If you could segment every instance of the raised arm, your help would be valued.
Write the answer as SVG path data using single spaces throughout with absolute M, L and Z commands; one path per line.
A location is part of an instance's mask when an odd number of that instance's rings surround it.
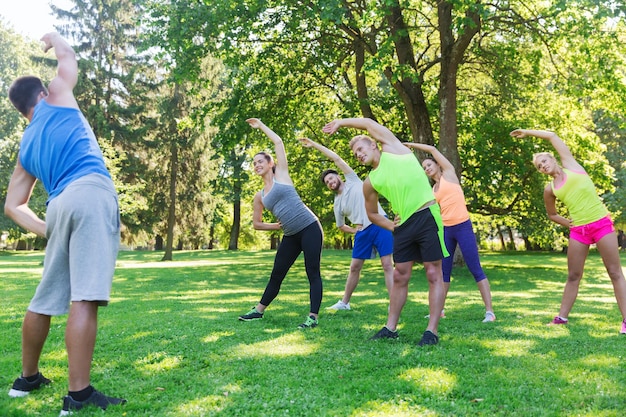
M 288 171 L 288 166 L 285 147 L 282 139 L 259 119 L 255 118 L 250 118 L 245 121 L 252 127 L 260 130 L 273 142 L 274 146 L 276 161 L 275 174 L 275 179 L 282 183 L 293 184 Z
M 516 129 L 509 134 L 512 136 L 518 138 L 523 138 L 527 136 L 532 136 L 547 140 L 549 141 L 559 156 L 563 167 L 569 169 L 579 171 L 584 171 L 584 169 L 574 158 L 569 148 L 558 135 L 554 132 L 542 130 Z
M 430 153 L 435 161 L 440 167 L 443 174 L 451 172 L 456 176 L 455 169 L 451 162 L 435 147 L 431 145 L 424 144 L 411 142 L 405 142 L 404 145 L 411 148 L 418 149 Z
M 300 143 L 305 147 L 309 148 L 310 147 L 318 150 L 324 155 L 333 161 L 338 168 L 345 174 L 349 174 L 354 173 L 353 169 L 337 154 L 333 151 L 322 145 L 308 138 L 299 138 Z
M 366 130 L 371 138 L 382 144 L 382 151 L 398 154 L 405 154 L 410 152 L 394 134 L 390 130 L 371 119 L 367 118 L 348 118 L 346 119 L 337 119 L 325 125 L 322 130 L 328 134 L 332 134 L 339 130 L 342 127 L 346 127 L 364 130 Z
M 73 91 L 78 79 L 78 66 L 74 50 L 57 32 L 51 32 L 44 35 L 41 39 L 44 43 L 44 53 L 53 48 L 57 61 L 57 74 L 50 83 L 48 87 L 49 94 L 46 100 L 48 103 L 59 106 L 77 108 L 79 107 L 73 95 Z

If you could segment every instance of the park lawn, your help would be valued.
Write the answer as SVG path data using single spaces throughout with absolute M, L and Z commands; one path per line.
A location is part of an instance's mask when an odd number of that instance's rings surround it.
M 626 404 L 625 335 L 619 335 L 621 316 L 614 300 L 611 283 L 595 251 L 587 261 L 586 274 L 568 326 L 545 326 L 557 314 L 566 273 L 565 255 L 558 253 L 482 253 L 483 265 L 490 279 L 497 322 L 483 324 L 484 307 L 473 279 L 465 268 L 455 268 L 444 319 L 439 323 L 440 345 L 420 348 L 416 345 L 426 325 L 427 283 L 421 267 L 415 267 L 408 301 L 401 316 L 398 340 L 367 340 L 385 324 L 388 302 L 379 261 L 366 261 L 361 282 L 351 301 L 352 310 L 329 313 L 323 309 L 341 298 L 351 252 L 324 250 L 322 265 L 325 294 L 318 328 L 303 331 L 296 329 L 308 313 L 308 286 L 301 257 L 290 271 L 279 295 L 260 321 L 241 322 L 236 319 L 258 302 L 272 266 L 274 252 L 176 251 L 173 262 L 160 262 L 161 252 L 121 252 L 119 257 L 110 306 L 100 310 L 98 340 L 93 364 L 92 384 L 106 394 L 125 396 L 127 405 L 107 409 L 106 416 L 566 416 L 624 416 Z M 1 252 L 0 261 L 0 384 L 7 392 L 20 371 L 20 328 L 23 315 L 40 277 L 43 253 Z M 0 416 L 58 416 L 67 387 L 66 356 L 64 346 L 65 317 L 54 318 L 40 368 L 54 383 L 19 400 L 0 394 Z M 99 409 L 80 411 L 79 416 L 103 415 Z

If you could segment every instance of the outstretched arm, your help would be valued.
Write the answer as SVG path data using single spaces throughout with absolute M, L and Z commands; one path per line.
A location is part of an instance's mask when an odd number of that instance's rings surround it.
M 57 61 L 57 74 L 50 83 L 48 87 L 49 93 L 46 101 L 54 105 L 66 107 L 79 108 L 73 94 L 73 89 L 78 81 L 78 66 L 74 50 L 61 35 L 56 32 L 51 32 L 44 35 L 41 39 L 44 43 L 44 53 L 53 48 Z
M 275 178 L 280 182 L 289 184 L 293 184 L 289 174 L 285 147 L 282 139 L 259 119 L 255 118 L 250 118 L 245 121 L 252 127 L 260 130 L 273 142 L 276 156 Z
M 512 136 L 518 138 L 523 138 L 527 136 L 532 136 L 547 140 L 549 141 L 559 156 L 563 167 L 569 169 L 579 171 L 584 171 L 584 169 L 574 158 L 569 148 L 558 135 L 554 132 L 542 130 L 516 129 L 509 134 Z
M 367 118 L 349 118 L 345 119 L 337 119 L 325 125 L 322 130 L 328 134 L 332 134 L 342 127 L 356 128 L 357 129 L 366 130 L 371 138 L 381 143 L 383 151 L 398 154 L 405 154 L 410 152 L 394 134 L 390 130 L 371 119 Z
M 337 154 L 333 151 L 322 145 L 308 138 L 302 138 L 298 139 L 304 147 L 311 147 L 319 151 L 334 162 L 337 167 L 345 174 L 349 174 L 354 173 L 353 169 Z

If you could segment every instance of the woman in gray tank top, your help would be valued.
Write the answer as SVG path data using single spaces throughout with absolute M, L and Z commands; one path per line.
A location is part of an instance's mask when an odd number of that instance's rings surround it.
M 297 327 L 303 329 L 316 327 L 318 323 L 318 315 L 322 299 L 322 281 L 320 271 L 320 264 L 323 239 L 322 229 L 317 218 L 303 202 L 297 193 L 289 174 L 285 148 L 281 138 L 258 119 L 253 118 L 245 120 L 253 128 L 262 130 L 274 144 L 277 161 L 276 165 L 269 154 L 262 152 L 255 155 L 253 161 L 254 172 L 263 178 L 264 186 L 254 197 L 253 227 L 257 230 L 282 230 L 284 235 L 276 254 L 273 270 L 260 302 L 247 313 L 238 318 L 244 322 L 262 318 L 265 310 L 278 294 L 283 280 L 300 253 L 304 253 L 305 267 L 310 286 L 310 309 L 306 320 Z M 278 219 L 277 223 L 265 223 L 262 216 L 264 208 L 268 210 Z

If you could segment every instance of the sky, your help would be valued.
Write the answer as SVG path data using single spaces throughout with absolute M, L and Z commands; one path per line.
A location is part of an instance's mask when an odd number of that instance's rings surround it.
M 70 0 L 0 0 L 0 14 L 5 22 L 17 32 L 32 39 L 37 40 L 46 33 L 54 30 L 55 20 L 52 16 L 49 4 L 53 4 L 58 7 L 69 9 L 72 4 Z

